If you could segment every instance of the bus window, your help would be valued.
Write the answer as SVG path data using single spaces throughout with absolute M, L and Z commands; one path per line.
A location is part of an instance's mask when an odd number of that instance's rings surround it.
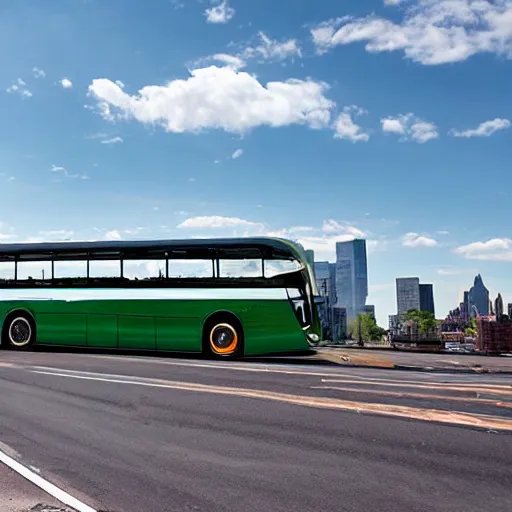
M 241 260 L 219 260 L 219 277 L 229 277 L 233 278 L 244 277 L 261 277 L 263 274 L 263 267 L 262 260 L 256 260 L 245 259 Z
M 135 279 L 139 280 L 164 278 L 166 275 L 166 264 L 165 260 L 125 260 L 123 263 L 123 277 L 133 280 Z
M 213 278 L 213 264 L 211 260 L 169 260 L 169 277 L 174 278 Z
M 55 261 L 54 264 L 54 278 L 82 278 L 87 276 L 87 265 L 85 261 Z
M 268 278 L 275 276 L 279 274 L 286 273 L 298 270 L 301 268 L 301 264 L 295 260 L 265 260 L 264 265 L 264 276 Z

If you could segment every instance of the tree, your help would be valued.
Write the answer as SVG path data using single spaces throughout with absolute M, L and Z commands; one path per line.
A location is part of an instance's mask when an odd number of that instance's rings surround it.
M 465 329 L 465 333 L 467 336 L 471 336 L 473 337 L 477 335 L 477 326 L 476 319 L 475 317 L 471 317 L 470 321 L 470 325 L 469 327 Z
M 405 316 L 405 320 L 412 323 L 417 327 L 419 334 L 423 336 L 436 332 L 437 328 L 437 323 L 434 314 L 428 311 L 424 311 L 412 309 L 407 312 Z
M 386 334 L 386 330 L 378 326 L 373 315 L 369 314 L 360 314 L 349 322 L 348 330 L 351 336 L 354 340 L 371 341 L 379 340 Z

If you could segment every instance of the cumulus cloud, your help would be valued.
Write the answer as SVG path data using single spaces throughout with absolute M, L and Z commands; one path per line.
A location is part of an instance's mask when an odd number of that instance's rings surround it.
M 344 111 L 340 114 L 333 123 L 332 127 L 335 133 L 333 138 L 344 139 L 355 143 L 360 141 L 367 142 L 369 139 L 369 134 L 362 129 L 359 125 L 354 122 L 353 115 L 358 116 L 366 113 L 364 110 L 354 105 L 354 106 L 345 107 Z
M 494 238 L 486 241 L 479 241 L 457 247 L 453 252 L 467 259 L 487 261 L 512 261 L 512 239 L 508 238 Z
M 506 129 L 510 127 L 511 123 L 508 119 L 500 118 L 495 118 L 495 119 L 483 122 L 475 129 L 470 129 L 462 131 L 455 130 L 451 130 L 449 133 L 455 137 L 462 137 L 466 138 L 475 137 L 487 137 L 499 130 Z
M 244 151 L 243 149 L 236 149 L 231 156 L 232 159 L 237 159 L 241 157 L 243 155 Z
M 24 98 L 32 97 L 32 92 L 27 88 L 27 84 L 26 83 L 23 79 L 19 78 L 13 83 L 13 84 L 6 89 L 6 92 L 10 93 L 14 93 L 18 94 Z
M 66 89 L 72 88 L 73 84 L 72 81 L 67 78 L 64 78 L 59 81 L 59 82 L 62 87 Z
M 412 140 L 420 143 L 424 143 L 439 137 L 436 125 L 431 122 L 427 122 L 417 117 L 412 113 L 401 114 L 396 117 L 390 117 L 381 119 L 381 126 L 384 133 L 399 135 L 401 141 Z
M 262 84 L 253 75 L 227 67 L 211 67 L 192 70 L 190 77 L 184 80 L 174 80 L 165 85 L 149 85 L 142 88 L 134 95 L 129 95 L 113 81 L 105 78 L 94 79 L 89 88 L 89 94 L 96 99 L 99 112 L 106 119 L 113 121 L 120 119 L 134 119 L 144 124 L 162 126 L 166 131 L 175 133 L 196 132 L 207 129 L 218 129 L 233 133 L 241 133 L 262 125 L 277 127 L 299 124 L 318 129 L 329 125 L 334 102 L 325 96 L 328 86 L 322 82 L 293 79 Z
M 180 223 L 177 227 L 181 229 L 218 229 L 240 227 L 263 228 L 262 224 L 235 217 L 213 216 L 197 216 L 195 217 L 191 217 Z
M 45 78 L 46 76 L 46 75 L 45 71 L 39 68 L 35 67 L 34 66 L 32 70 L 34 78 Z
M 405 234 L 402 240 L 402 246 L 409 248 L 428 247 L 434 247 L 438 245 L 438 242 L 434 239 L 430 237 L 421 235 L 413 232 L 408 232 L 410 233 Z
M 208 23 L 217 24 L 224 24 L 228 22 L 232 19 L 235 14 L 235 9 L 230 7 L 227 0 L 223 0 L 218 4 L 206 9 L 204 13 L 206 17 Z
M 122 237 L 121 233 L 117 230 L 110 230 L 105 233 L 104 238 L 106 240 L 113 241 L 117 241 L 122 239 Z
M 437 65 L 462 61 L 478 53 L 491 53 L 508 58 L 512 58 L 512 0 L 490 0 L 418 0 L 403 10 L 403 19 L 397 22 L 387 18 L 375 15 L 363 17 L 347 17 L 328 20 L 313 28 L 311 34 L 318 52 L 322 53 L 336 46 L 354 43 L 365 43 L 365 50 L 372 53 L 399 51 L 403 52 L 406 58 L 425 65 Z M 387 0 L 388 4 L 402 3 Z

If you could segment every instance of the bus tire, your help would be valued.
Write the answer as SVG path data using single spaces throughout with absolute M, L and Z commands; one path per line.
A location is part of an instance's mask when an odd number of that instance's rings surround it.
M 203 353 L 210 358 L 223 359 L 236 359 L 243 356 L 243 331 L 241 323 L 236 316 L 230 313 L 219 313 L 213 315 L 206 320 L 203 329 Z
M 35 342 L 36 336 L 36 324 L 34 318 L 28 313 L 24 311 L 16 311 L 9 314 L 4 321 L 2 333 L 2 345 L 6 348 L 16 350 L 21 350 L 30 346 Z

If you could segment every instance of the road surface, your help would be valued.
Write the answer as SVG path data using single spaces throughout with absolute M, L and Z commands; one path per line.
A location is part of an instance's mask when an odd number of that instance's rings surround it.
M 317 511 L 406 512 L 425 511 L 462 512 L 479 511 L 510 512 L 512 481 L 512 386 L 510 375 L 436 374 L 330 366 L 241 362 L 230 363 L 181 358 L 0 351 L 0 450 L 9 451 L 27 467 L 36 468 L 42 476 L 96 510 L 117 512 L 140 511 L 241 511 Z

